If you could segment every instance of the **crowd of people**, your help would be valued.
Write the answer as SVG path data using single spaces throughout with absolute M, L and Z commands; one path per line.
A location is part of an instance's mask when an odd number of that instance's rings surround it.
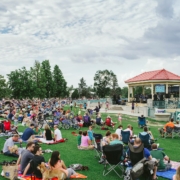
M 15 131 L 13 136 L 7 139 L 4 145 L 2 152 L 4 155 L 9 156 L 18 157 L 17 165 L 20 165 L 20 169 L 23 175 L 29 174 L 33 171 L 36 176 L 41 178 L 42 176 L 41 172 L 37 169 L 38 165 L 46 161 L 42 155 L 42 149 L 38 142 L 43 142 L 43 138 L 47 142 L 51 143 L 58 142 L 64 142 L 68 140 L 62 137 L 61 131 L 58 127 L 58 123 L 57 122 L 66 120 L 71 112 L 70 110 L 64 110 L 62 105 L 59 100 L 42 101 L 38 100 L 32 101 L 25 100 L 21 101 L 13 100 L 8 103 L 1 101 L 0 104 L 0 112 L 1 116 L 6 118 L 8 122 L 12 125 L 11 128 L 16 127 L 16 121 L 21 123 L 27 126 L 23 133 L 21 137 Z M 126 128 L 123 128 L 123 120 L 121 114 L 117 114 L 117 120 L 119 123 L 118 127 L 113 134 L 108 130 L 105 135 L 102 139 L 101 146 L 113 145 L 120 144 L 124 144 L 122 136 L 122 132 L 126 132 L 129 131 L 129 142 L 133 144 L 134 148 L 138 147 L 142 144 L 142 140 L 138 136 L 140 134 L 144 136 L 147 134 L 149 135 L 149 143 L 150 147 L 144 147 L 144 156 L 147 160 L 151 160 L 158 159 L 159 161 L 158 167 L 154 169 L 153 179 L 156 179 L 156 171 L 165 171 L 169 170 L 172 166 L 170 162 L 170 158 L 161 150 L 158 149 L 159 144 L 155 143 L 155 139 L 152 133 L 146 125 L 141 132 L 137 135 L 134 134 L 133 128 L 129 123 Z M 88 130 L 80 131 L 77 137 L 77 146 L 79 150 L 91 150 L 95 148 L 94 129 L 93 131 L 94 125 L 102 127 L 112 127 L 113 132 L 116 122 L 113 122 L 112 118 L 108 115 L 104 120 L 101 118 L 100 107 L 96 106 L 95 109 L 89 109 L 84 105 L 85 113 L 82 117 L 80 109 L 78 113 L 74 117 L 79 125 L 83 126 L 88 128 Z M 59 151 L 54 151 L 51 156 L 48 162 L 48 166 L 54 169 L 60 169 L 64 173 L 67 178 L 76 173 L 73 169 L 67 168 L 63 160 L 61 160 Z M 45 124 L 43 131 L 39 131 L 38 124 L 39 118 L 43 115 L 52 114 L 53 118 L 54 118 L 52 124 Z M 163 137 L 164 132 L 166 131 L 166 127 L 172 127 L 179 126 L 179 124 L 174 124 L 172 118 L 160 131 Z M 18 147 L 15 143 L 20 143 L 25 142 L 27 143 L 26 148 Z M 124 158 L 129 158 L 129 151 L 127 150 L 124 154 Z M 102 157 L 99 163 L 104 163 L 105 161 L 102 153 Z M 178 173 L 179 171 L 177 169 L 177 175 L 174 176 L 174 179 L 179 176 Z M 37 168 L 34 170 L 32 170 L 32 166 Z M 54 131 L 51 130 L 50 126 L 54 128 Z M 73 106 L 71 101 L 70 108 Z M 4 127 L 1 127 L 2 132 Z M 93 115 L 93 114 L 95 114 L 95 119 Z

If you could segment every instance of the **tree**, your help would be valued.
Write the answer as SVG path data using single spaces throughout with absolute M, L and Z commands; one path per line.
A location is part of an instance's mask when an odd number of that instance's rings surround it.
M 128 87 L 123 87 L 121 91 L 122 98 L 128 98 Z
M 82 96 L 86 96 L 87 92 L 86 93 L 87 89 L 87 86 L 85 81 L 83 77 L 80 79 L 80 83 L 78 83 L 78 90 L 80 95 Z
M 44 72 L 40 71 L 42 70 L 41 67 L 41 63 L 39 61 L 35 61 L 34 66 L 30 68 L 30 75 L 33 82 L 32 87 L 33 85 L 34 93 L 34 97 L 43 98 L 47 97 L 46 96 L 46 91 L 45 82 L 44 84 L 45 77 Z
M 46 93 L 45 91 L 46 95 L 46 99 L 47 98 L 53 97 L 50 95 L 52 95 L 53 89 L 52 90 L 53 86 L 53 82 L 52 78 L 51 67 L 49 61 L 50 60 L 44 60 L 41 65 L 40 72 L 41 70 L 41 80 L 45 85 Z
M 75 89 L 73 93 L 72 94 L 72 99 L 78 99 L 79 98 L 79 94 L 78 89 Z
M 0 99 L 4 98 L 5 97 L 10 97 L 11 95 L 11 91 L 8 87 L 6 83 L 6 81 L 2 75 L 0 75 Z
M 94 86 L 96 90 L 97 95 L 100 97 L 104 97 L 111 94 L 110 93 L 110 91 L 112 96 L 114 94 L 117 87 L 118 87 L 118 83 L 116 75 L 112 72 L 114 71 L 103 70 L 103 71 L 100 70 L 96 72 L 94 79 Z

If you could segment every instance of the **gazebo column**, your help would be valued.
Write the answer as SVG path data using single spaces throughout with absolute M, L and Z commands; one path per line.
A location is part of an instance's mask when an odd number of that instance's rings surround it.
M 151 90 L 152 98 L 153 101 L 154 93 L 154 84 L 152 82 L 151 86 Z
M 132 97 L 131 95 L 132 99 L 134 96 L 134 87 L 131 87 L 131 93 Z
M 146 87 L 142 86 L 142 94 L 145 95 L 145 88 Z
M 166 84 L 166 94 L 168 94 L 168 88 L 169 84 L 167 82 Z

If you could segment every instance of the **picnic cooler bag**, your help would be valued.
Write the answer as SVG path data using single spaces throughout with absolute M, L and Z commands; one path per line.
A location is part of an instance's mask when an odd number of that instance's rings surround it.
M 5 165 L 3 166 L 2 167 L 3 173 L 5 178 L 12 180 L 15 180 L 18 176 L 18 166 L 16 165 L 6 165 L 8 166 Z

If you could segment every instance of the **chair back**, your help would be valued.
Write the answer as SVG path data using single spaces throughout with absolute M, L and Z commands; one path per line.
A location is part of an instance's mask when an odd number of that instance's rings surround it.
M 96 133 L 93 134 L 94 140 L 94 144 L 96 149 L 100 151 L 102 150 L 101 146 L 101 142 L 103 138 L 102 134 L 94 134 Z
M 145 126 L 146 124 L 146 122 L 145 117 L 138 117 L 138 124 L 141 126 Z
M 151 147 L 150 140 L 150 135 L 148 133 L 144 135 L 143 136 L 140 132 L 139 134 L 139 137 L 144 145 L 144 147 L 149 148 Z
M 173 129 L 172 127 L 167 126 L 166 129 L 167 134 L 168 133 L 172 133 Z
M 121 133 L 122 141 L 124 144 L 128 144 L 129 143 L 130 135 L 130 131 L 125 131 L 121 130 Z
M 123 145 L 121 144 L 116 144 L 114 145 L 109 145 L 103 146 L 103 153 L 105 154 L 106 158 L 106 159 L 109 163 L 113 165 L 117 165 L 121 160 L 121 158 L 123 154 Z
M 144 158 L 144 146 L 142 143 L 140 146 L 136 147 L 135 148 L 132 144 L 128 143 L 129 151 L 130 159 L 133 167 L 136 163 L 137 163 Z

